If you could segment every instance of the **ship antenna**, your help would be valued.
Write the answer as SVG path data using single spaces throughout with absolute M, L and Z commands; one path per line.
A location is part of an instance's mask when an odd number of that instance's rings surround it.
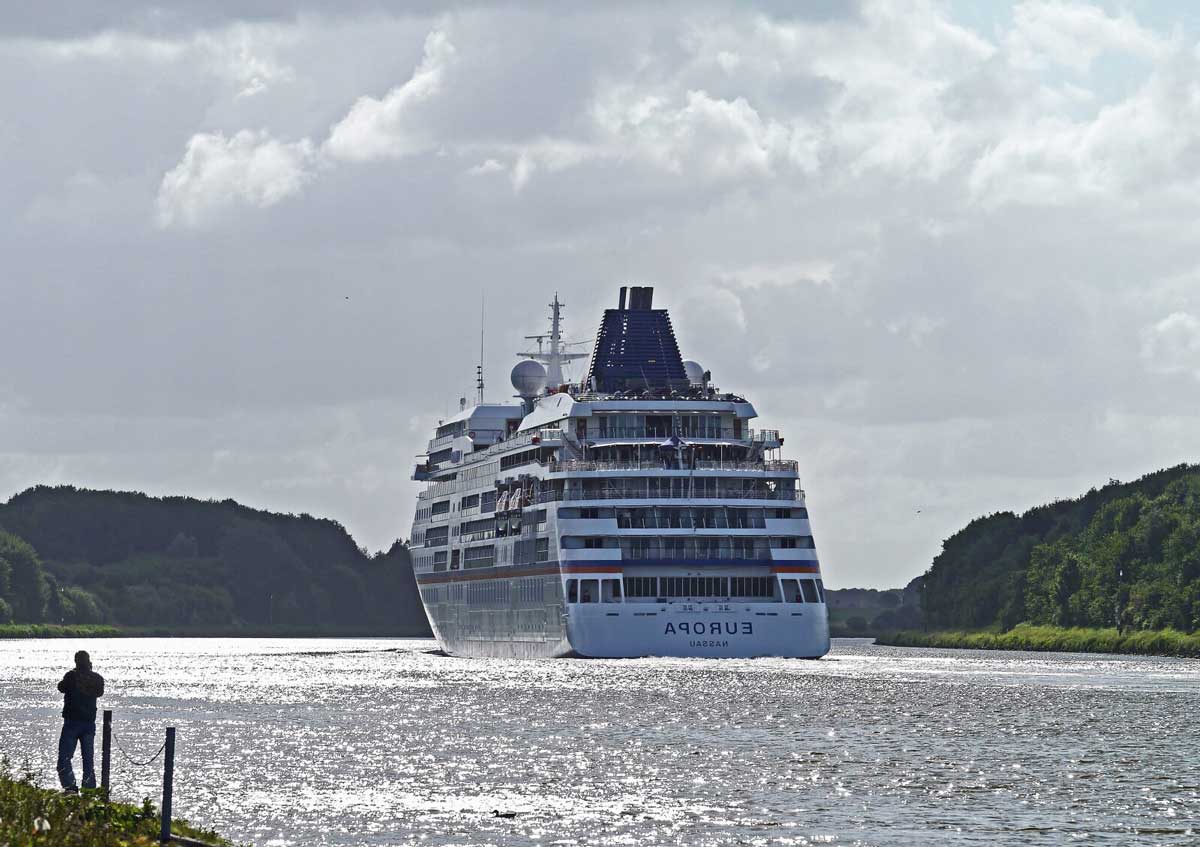
M 480 352 L 479 363 L 477 366 L 477 381 L 478 403 L 482 406 L 484 399 L 484 376 L 483 372 L 484 364 L 484 328 L 485 306 L 485 295 L 481 290 L 481 312 L 480 335 Z

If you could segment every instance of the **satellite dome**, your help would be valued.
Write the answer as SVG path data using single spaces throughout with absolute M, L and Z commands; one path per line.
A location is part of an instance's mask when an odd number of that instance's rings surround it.
M 688 379 L 693 385 L 702 385 L 705 371 L 703 367 L 698 363 L 692 360 L 688 360 L 683 363 L 685 372 Z
M 521 398 L 530 398 L 538 396 L 546 386 L 547 376 L 546 369 L 538 362 L 531 360 L 520 361 L 511 371 L 511 383 Z

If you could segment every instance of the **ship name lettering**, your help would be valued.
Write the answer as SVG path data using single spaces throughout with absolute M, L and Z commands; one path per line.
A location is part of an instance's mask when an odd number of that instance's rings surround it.
M 708 622 L 699 621 L 691 622 L 686 621 L 677 623 L 667 622 L 663 634 L 718 635 L 724 634 L 731 635 L 753 635 L 753 623 L 748 621 L 738 622 L 727 621 L 723 622 Z

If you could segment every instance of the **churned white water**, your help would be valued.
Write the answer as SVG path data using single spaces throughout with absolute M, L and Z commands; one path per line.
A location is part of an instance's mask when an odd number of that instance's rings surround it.
M 433 654 L 434 642 L 414 640 L 139 639 L 0 642 L 0 753 L 31 766 L 45 785 L 52 785 L 60 699 L 54 687 L 78 647 L 89 649 L 107 684 L 118 744 L 134 758 L 147 758 L 160 747 L 165 726 L 178 727 L 176 814 L 254 845 L 666 845 L 936 844 L 1200 844 L 1200 662 L 1154 658 L 899 649 L 841 640 L 823 661 L 662 659 L 519 661 L 455 659 Z M 118 799 L 159 798 L 161 764 L 135 768 L 116 752 L 112 782 Z

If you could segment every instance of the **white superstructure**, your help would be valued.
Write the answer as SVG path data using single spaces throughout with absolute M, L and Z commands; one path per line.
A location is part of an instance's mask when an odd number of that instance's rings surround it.
M 777 431 L 751 429 L 756 410 L 744 398 L 715 389 L 701 366 L 682 360 L 667 311 L 652 308 L 652 288 L 621 289 L 619 308 L 606 310 L 584 380 L 565 385 L 561 365 L 567 358 L 560 332 L 562 303 L 553 300 L 551 329 L 548 350 L 529 354 L 512 372 L 520 402 L 475 405 L 440 423 L 413 477 L 428 482 L 419 499 L 410 543 L 421 596 L 436 636 L 445 651 L 456 655 L 509 657 L 756 656 L 820 657 L 829 650 L 827 610 L 809 518 L 795 463 L 780 456 L 783 439 Z

